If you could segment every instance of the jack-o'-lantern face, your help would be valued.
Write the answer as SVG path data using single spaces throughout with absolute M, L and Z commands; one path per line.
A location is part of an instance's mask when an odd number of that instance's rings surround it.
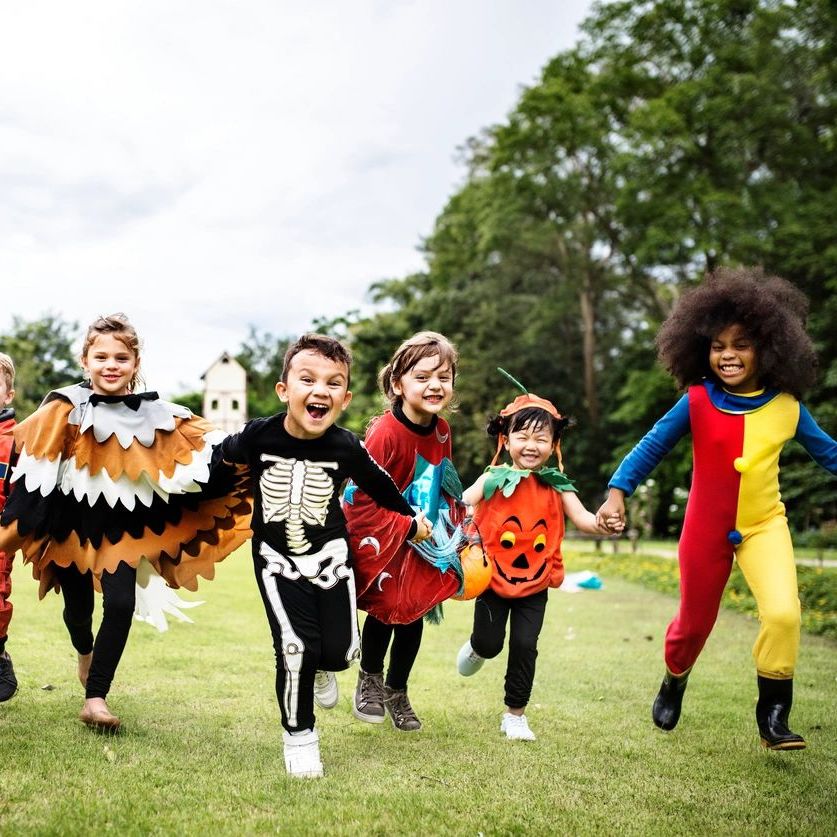
M 564 532 L 563 511 L 559 494 L 551 488 L 539 486 L 533 476 L 520 481 L 511 495 L 507 497 L 498 490 L 489 501 L 477 505 L 475 518 L 483 537 L 483 545 L 494 566 L 492 588 L 497 593 L 514 597 L 533 593 L 548 586 L 554 586 L 556 567 L 561 568 L 560 547 Z
M 499 546 L 504 556 L 495 556 L 496 570 L 505 581 L 512 585 L 537 581 L 546 570 L 546 557 L 545 552 L 547 544 L 547 522 L 543 519 L 538 519 L 527 532 L 517 515 L 511 515 L 502 522 L 499 538 Z

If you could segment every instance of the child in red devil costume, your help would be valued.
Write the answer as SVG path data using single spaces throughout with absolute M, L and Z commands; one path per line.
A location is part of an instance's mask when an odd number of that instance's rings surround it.
M 693 477 L 679 546 L 680 606 L 665 635 L 666 672 L 651 711 L 654 724 L 666 731 L 677 725 L 688 677 L 714 625 L 724 589 L 735 557 L 757 602 L 761 627 L 753 649 L 759 696 L 755 712 L 762 745 L 774 750 L 804 749 L 805 739 L 788 728 L 800 634 L 800 612 L 794 555 L 778 481 L 780 451 L 789 440 L 796 439 L 820 465 L 837 475 L 837 442 L 822 431 L 798 399 L 815 378 L 815 352 L 804 327 L 807 301 L 801 292 L 785 280 L 750 269 L 717 271 L 682 298 L 660 331 L 657 342 L 660 359 L 687 392 L 624 459 L 610 480 L 610 493 L 598 516 L 624 518 L 624 496 L 629 496 L 684 434 L 692 433 Z
M 561 552 L 565 513 L 579 530 L 597 535 L 608 530 L 597 525 L 595 515 L 583 506 L 570 479 L 563 472 L 559 438 L 568 422 L 548 400 L 527 392 L 523 386 L 511 379 L 524 392 L 489 421 L 486 432 L 497 440 L 497 451 L 491 465 L 463 495 L 465 502 L 474 507 L 474 520 L 482 536 L 484 549 L 494 566 L 490 587 L 475 600 L 473 633 L 460 650 L 456 663 L 460 674 L 470 676 L 481 668 L 485 660 L 500 655 L 505 640 L 506 624 L 510 620 L 509 652 L 505 680 L 505 709 L 500 728 L 509 740 L 536 740 L 524 713 L 531 694 L 534 677 L 538 637 L 543 624 L 549 587 L 558 588 L 565 577 Z M 508 452 L 513 465 L 495 465 L 503 449 Z M 546 467 L 553 453 L 557 455 L 559 468 Z M 621 528 L 616 518 L 609 521 L 615 528 Z
M 421 724 L 407 696 L 407 682 L 421 644 L 424 615 L 463 588 L 462 572 L 457 553 L 463 545 L 461 485 L 451 462 L 451 430 L 440 414 L 452 400 L 458 355 L 453 345 L 443 335 L 430 331 L 418 333 L 404 342 L 378 376 L 381 388 L 392 408 L 369 423 L 364 443 L 370 454 L 391 476 L 410 504 L 423 512 L 433 526 L 432 537 L 420 545 L 405 544 L 406 526 L 400 516 L 377 507 L 366 493 L 351 483 L 345 493 L 344 504 L 357 587 L 357 607 L 368 612 L 362 631 L 360 670 L 353 708 L 355 716 L 370 723 L 383 723 L 388 712 L 396 729 L 407 732 L 420 730 Z M 384 680 L 384 659 L 392 641 L 389 664 Z

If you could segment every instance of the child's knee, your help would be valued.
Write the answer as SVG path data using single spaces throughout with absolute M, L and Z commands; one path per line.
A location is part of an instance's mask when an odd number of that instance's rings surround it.
M 502 651 L 505 637 L 501 637 L 499 640 L 493 639 L 477 638 L 471 637 L 471 646 L 474 652 L 485 659 L 492 659 L 499 655 Z
M 759 616 L 764 631 L 773 636 L 783 637 L 797 635 L 801 627 L 801 614 L 798 599 L 796 602 L 761 610 Z
M 112 618 L 125 619 L 129 619 L 133 618 L 136 600 L 135 588 L 132 585 L 131 588 L 114 590 L 104 597 L 103 606 L 103 612 Z
M 509 643 L 509 654 L 514 657 L 521 658 L 533 656 L 537 657 L 537 637 L 517 637 L 511 636 Z

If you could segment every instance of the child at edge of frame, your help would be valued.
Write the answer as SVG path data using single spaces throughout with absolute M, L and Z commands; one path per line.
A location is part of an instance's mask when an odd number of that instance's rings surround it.
M 161 577 L 170 588 L 197 589 L 197 577 L 212 578 L 215 565 L 248 538 L 250 509 L 245 479 L 234 472 L 210 475 L 209 462 L 222 433 L 186 408 L 160 399 L 157 392 L 140 392 L 141 340 L 124 312 L 94 319 L 85 333 L 80 359 L 86 380 L 48 392 L 38 409 L 14 428 L 10 490 L 0 518 L 0 548 L 11 554 L 20 549 L 38 581 L 41 599 L 50 589 L 60 590 L 64 603 L 63 620 L 77 657 L 77 675 L 86 697 L 78 719 L 93 731 L 112 734 L 123 729 L 122 720 L 110 710 L 107 700 L 132 627 L 140 575 Z M 102 619 L 94 636 L 93 621 L 97 589 L 102 593 Z
M 0 353 L 0 511 L 1 513 L 8 493 L 8 483 L 11 467 L 10 463 L 14 442 L 12 430 L 16 423 L 14 410 L 11 406 L 15 393 L 15 368 L 12 358 L 4 353 Z M 14 553 L 8 553 L 0 550 L 0 702 L 8 701 L 15 695 L 18 685 L 11 657 L 6 650 L 8 631 L 13 612 L 13 606 L 10 600 L 11 590 L 11 575 Z
M 338 499 L 343 482 L 350 477 L 382 506 L 405 517 L 404 537 L 417 542 L 429 535 L 428 523 L 401 495 L 387 472 L 372 458 L 354 434 L 335 423 L 351 401 L 350 381 L 351 353 L 338 340 L 311 332 L 300 337 L 286 352 L 281 377 L 274 388 L 280 401 L 288 406 L 286 411 L 249 421 L 240 432 L 223 441 L 220 452 L 224 465 L 243 465 L 249 469 L 254 495 L 252 548 L 255 574 L 272 636 L 276 659 L 276 694 L 280 709 L 286 771 L 292 777 L 317 778 L 323 774 L 313 703 L 330 710 L 339 698 L 334 672 L 344 670 L 360 656 L 354 578 L 349 564 L 346 524 Z
M 796 567 L 788 523 L 779 491 L 779 456 L 786 443 L 794 438 L 825 470 L 837 475 L 837 442 L 819 427 L 800 399 L 815 380 L 816 355 L 805 325 L 809 303 L 801 291 L 784 279 L 747 267 L 717 269 L 695 288 L 683 294 L 657 336 L 658 358 L 686 392 L 623 460 L 609 481 L 610 492 L 598 513 L 600 522 L 614 514 L 624 522 L 625 500 L 683 436 L 692 433 L 693 475 L 678 550 L 681 582 L 679 608 L 666 633 L 664 648 L 665 674 L 652 707 L 652 722 L 663 731 L 674 730 L 680 718 L 683 696 L 694 665 L 716 621 L 721 599 L 735 558 L 757 603 L 760 627 L 753 649 L 758 696 L 754 712 L 762 746 L 775 751 L 805 749 L 805 738 L 788 727 L 801 626 Z
M 462 676 L 474 675 L 486 661 L 501 654 L 509 624 L 509 647 L 505 678 L 505 706 L 499 730 L 509 740 L 536 741 L 525 713 L 534 683 L 538 639 L 544 621 L 549 588 L 559 588 L 565 578 L 561 551 L 566 515 L 578 530 L 590 534 L 607 534 L 611 529 L 598 523 L 594 514 L 585 508 L 572 481 L 564 474 L 560 442 L 568 421 L 550 401 L 532 393 L 503 370 L 499 370 L 522 391 L 515 399 L 489 420 L 485 431 L 496 440 L 496 451 L 490 466 L 463 494 L 464 501 L 474 508 L 474 519 L 493 570 L 489 587 L 475 599 L 472 634 L 457 654 L 457 669 Z M 616 533 L 624 527 L 615 515 L 609 522 Z M 497 464 L 504 450 L 508 453 L 512 465 Z M 547 467 L 554 453 L 559 467 Z

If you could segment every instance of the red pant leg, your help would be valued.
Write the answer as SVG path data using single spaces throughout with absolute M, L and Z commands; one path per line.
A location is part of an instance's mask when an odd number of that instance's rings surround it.
M 731 570 L 733 553 L 733 547 L 727 537 L 727 532 L 713 531 L 695 521 L 695 525 L 685 525 L 679 546 L 680 582 L 680 605 L 677 613 L 667 629 L 665 645 L 665 661 L 668 668 L 673 674 L 681 674 L 692 666 L 700 653 L 716 621 L 722 595 Z
M 8 632 L 8 627 L 11 620 L 13 608 L 12 604 L 9 598 L 11 594 L 11 575 L 13 554 L 9 555 L 4 552 L 0 551 L 0 639 L 5 638 Z

